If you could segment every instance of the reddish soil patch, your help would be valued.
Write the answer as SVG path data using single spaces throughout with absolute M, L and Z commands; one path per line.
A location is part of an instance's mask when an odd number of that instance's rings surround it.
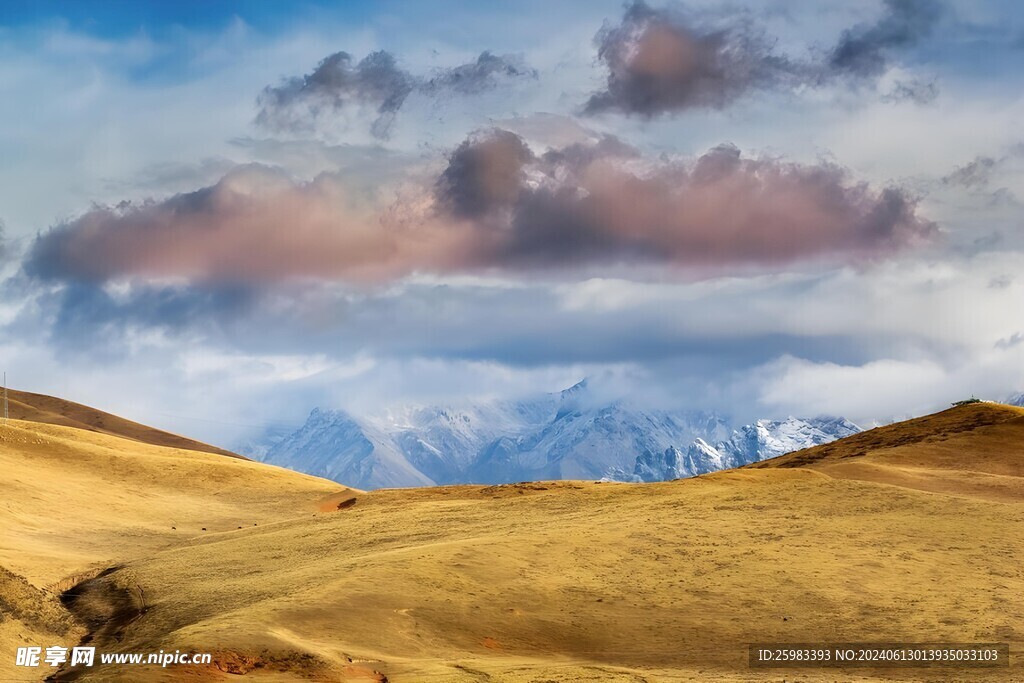
M 346 666 L 343 671 L 346 680 L 353 679 L 364 679 L 370 681 L 374 681 L 377 683 L 388 683 L 388 677 L 384 674 L 378 671 L 356 666 Z

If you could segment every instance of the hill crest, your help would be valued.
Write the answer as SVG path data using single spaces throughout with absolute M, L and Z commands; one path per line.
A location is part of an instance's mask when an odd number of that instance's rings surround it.
M 1019 420 L 1024 423 L 1024 408 L 996 403 L 981 402 L 955 406 L 939 412 L 864 431 L 830 443 L 796 451 L 749 465 L 752 468 L 789 468 L 831 463 L 852 458 L 856 458 L 881 451 L 928 441 L 937 442 L 981 428 Z
M 76 428 L 120 437 L 148 444 L 216 454 L 242 459 L 249 459 L 236 453 L 173 433 L 150 427 L 92 407 L 48 395 L 8 389 L 9 417 L 13 419 Z

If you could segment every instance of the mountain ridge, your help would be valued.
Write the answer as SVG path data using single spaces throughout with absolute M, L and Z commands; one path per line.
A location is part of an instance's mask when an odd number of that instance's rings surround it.
M 686 477 L 741 465 L 852 434 L 861 429 L 844 418 L 828 417 L 758 421 L 734 430 L 727 419 L 715 412 L 694 410 L 672 411 L 643 407 L 627 399 L 604 397 L 586 379 L 564 390 L 513 401 L 476 402 L 462 407 L 442 406 L 405 407 L 372 417 L 357 417 L 343 410 L 314 409 L 304 425 L 289 435 L 242 448 L 257 459 L 366 489 L 439 484 L 500 484 L 518 481 L 573 479 L 621 481 L 657 481 Z

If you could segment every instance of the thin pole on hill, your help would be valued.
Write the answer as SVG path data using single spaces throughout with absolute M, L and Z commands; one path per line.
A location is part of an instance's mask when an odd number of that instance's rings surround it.
M 4 424 L 6 425 L 8 422 L 8 417 L 9 413 L 8 408 L 8 395 L 6 377 L 6 371 L 4 371 L 3 376 L 4 403 Z

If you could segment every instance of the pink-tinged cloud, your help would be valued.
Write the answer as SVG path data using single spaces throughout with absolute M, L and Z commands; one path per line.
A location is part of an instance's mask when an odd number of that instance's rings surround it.
M 807 79 L 811 70 L 808 65 L 798 65 L 774 53 L 770 42 L 741 21 L 726 29 L 703 29 L 690 24 L 669 10 L 651 8 L 641 0 L 637 0 L 627 7 L 621 25 L 604 28 L 597 36 L 598 56 L 608 69 L 607 85 L 591 97 L 584 109 L 589 113 L 616 110 L 624 113 L 651 116 L 696 107 L 722 108 L 749 91 Z
M 885 0 L 878 21 L 845 29 L 836 45 L 818 60 L 793 59 L 775 51 L 775 41 L 743 16 L 721 17 L 715 27 L 705 26 L 699 15 L 674 8 L 652 8 L 642 0 L 635 0 L 626 7 L 621 23 L 603 28 L 596 37 L 599 58 L 607 70 L 606 83 L 588 101 L 583 110 L 590 114 L 612 111 L 651 118 L 694 108 L 722 108 L 755 91 L 775 90 L 789 92 L 802 87 L 818 87 L 842 78 L 850 86 L 874 84 L 889 67 L 894 54 L 913 46 L 930 34 L 944 10 L 939 0 Z M 938 90 L 932 82 L 899 83 L 886 100 L 913 99 L 921 103 L 933 100 Z
M 182 278 L 199 280 L 260 281 L 306 277 L 363 280 L 379 280 L 403 274 L 414 268 L 453 269 L 464 259 L 460 249 L 469 242 L 468 227 L 406 220 L 399 212 L 382 208 L 363 197 L 354 196 L 336 179 L 326 174 L 306 183 L 295 183 L 276 170 L 253 165 L 237 168 L 213 186 L 158 202 L 95 208 L 79 218 L 42 235 L 34 246 L 28 269 L 42 276 L 98 281 L 127 276 Z
M 467 250 L 480 264 L 519 267 L 643 261 L 689 266 L 781 263 L 824 256 L 846 260 L 883 256 L 936 235 L 936 225 L 916 215 L 916 202 L 896 187 L 877 191 L 862 183 L 852 183 L 845 170 L 830 164 L 802 165 L 767 159 L 744 159 L 733 145 L 718 146 L 689 164 L 644 161 L 635 150 L 612 138 L 587 146 L 576 145 L 535 158 L 524 154 L 504 130 L 466 142 L 454 153 L 437 189 L 442 206 L 464 207 L 451 213 L 473 223 L 478 244 Z
M 557 157 L 547 173 L 558 182 L 542 183 L 521 198 L 511 232 L 499 251 L 502 259 L 539 262 L 626 257 L 664 261 L 682 265 L 704 265 L 776 263 L 829 255 L 847 259 L 884 255 L 934 236 L 936 225 L 917 216 L 915 202 L 898 189 L 873 190 L 865 184 L 850 183 L 846 171 L 831 165 L 800 165 L 760 159 L 743 159 L 735 147 L 721 145 L 689 165 L 659 164 L 641 166 L 614 156 Z
M 651 263 L 681 267 L 780 264 L 816 257 L 846 261 L 887 255 L 935 236 L 937 226 L 918 215 L 915 201 L 896 188 L 877 190 L 851 181 L 847 172 L 833 165 L 801 165 L 766 159 L 745 159 L 734 146 L 720 146 L 689 163 L 644 160 L 636 151 L 613 139 L 534 155 L 520 138 L 504 130 L 475 135 L 454 151 L 437 180 L 386 206 L 370 198 L 353 195 L 338 178 L 328 175 L 299 184 L 266 167 L 240 167 L 209 188 L 157 202 L 96 209 L 41 236 L 33 247 L 27 269 L 38 276 L 99 281 L 122 277 L 174 277 L 206 281 L 275 281 L 298 278 L 381 281 L 416 272 L 469 272 L 490 269 L 509 271 L 630 263 Z

